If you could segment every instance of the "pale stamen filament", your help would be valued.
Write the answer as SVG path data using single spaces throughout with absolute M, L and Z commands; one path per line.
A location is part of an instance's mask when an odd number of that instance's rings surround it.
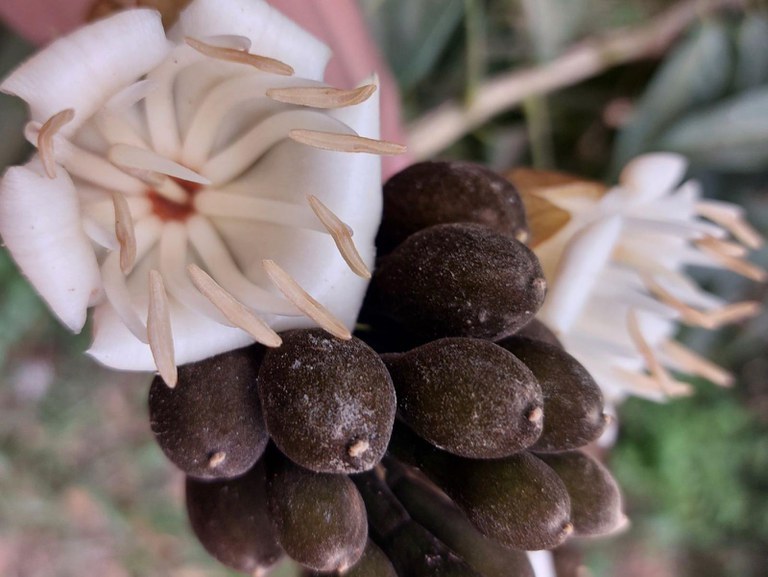
M 748 249 L 744 246 L 740 244 L 708 236 L 702 239 L 697 240 L 695 243 L 699 248 L 705 248 L 729 257 L 740 258 L 745 257 L 748 253 Z
M 631 216 L 625 218 L 625 224 L 630 227 L 643 232 L 647 232 L 651 231 L 669 234 L 679 238 L 699 238 L 705 235 L 716 237 L 722 237 L 724 234 L 721 228 L 713 224 L 702 221 L 696 221 L 673 219 L 659 219 Z
M 377 88 L 375 84 L 370 84 L 347 90 L 330 87 L 310 87 L 302 86 L 278 88 L 271 88 L 266 91 L 266 96 L 278 102 L 315 108 L 326 109 L 339 108 L 357 105 L 365 101 L 373 95 Z
M 242 51 L 249 51 L 252 45 L 251 39 L 245 36 L 230 34 L 221 34 L 223 35 L 218 35 L 203 37 L 201 41 L 211 45 Z
M 147 315 L 147 335 L 151 352 L 159 372 L 165 383 L 172 389 L 177 384 L 178 376 L 176 364 L 169 303 L 161 274 L 155 270 L 149 270 L 149 303 Z
M 95 125 L 107 141 L 111 144 L 115 144 L 120 143 L 142 148 L 147 148 L 147 143 L 121 115 L 104 107 L 94 118 Z
M 676 366 L 680 370 L 705 378 L 721 387 L 731 387 L 734 383 L 734 378 L 733 374 L 729 372 L 674 340 L 670 340 L 662 344 L 661 350 Z
M 255 126 L 229 146 L 207 161 L 200 172 L 209 178 L 213 183 L 218 184 L 230 182 L 248 168 L 274 145 L 288 137 L 290 131 L 298 125 L 315 129 L 345 131 L 350 129 L 340 121 L 321 112 L 310 110 L 293 110 L 272 115 Z
M 371 273 L 366 264 L 360 255 L 352 239 L 352 235 L 350 227 L 345 223 L 315 196 L 311 195 L 308 198 L 310 206 L 321 222 L 327 229 L 343 258 L 353 272 L 360 277 L 367 279 L 371 279 Z
M 187 226 L 190 241 L 201 258 L 208 272 L 220 285 L 237 299 L 251 309 L 261 312 L 286 316 L 302 316 L 298 309 L 290 302 L 252 283 L 239 269 L 216 230 L 206 218 L 197 215 L 188 219 Z
M 190 264 L 187 269 L 194 285 L 231 323 L 249 334 L 258 342 L 270 347 L 278 347 L 282 344 L 282 340 L 277 333 L 268 326 L 266 322 L 258 317 L 219 285 L 206 273 L 196 265 Z
M 640 396 L 645 396 L 656 397 L 655 393 L 660 391 L 658 382 L 656 379 L 644 374 L 630 371 L 619 367 L 612 368 L 621 378 L 632 385 L 636 394 Z M 674 397 L 687 396 L 693 393 L 693 388 L 687 383 L 677 381 L 673 381 L 669 386 L 670 387 L 662 392 L 664 396 Z
M 276 200 L 260 198 L 238 194 L 206 190 L 197 194 L 193 200 L 195 210 L 201 214 L 211 217 L 222 217 L 269 223 L 296 228 L 312 230 L 325 233 L 326 229 L 306 207 Z
M 210 180 L 188 168 L 150 150 L 123 144 L 116 144 L 109 149 L 108 156 L 109 160 L 118 167 L 153 172 L 191 182 L 205 185 L 210 184 Z
M 113 252 L 106 257 L 101 267 L 101 273 L 104 291 L 108 300 L 121 320 L 136 338 L 145 343 L 147 342 L 147 333 L 145 324 L 140 318 L 133 305 L 132 296 L 120 267 L 120 256 L 118 252 Z M 141 260 L 155 244 L 159 237 L 163 227 L 161 221 L 153 216 L 138 222 L 135 227 L 135 234 L 137 242 L 137 248 L 136 263 Z
M 652 376 L 663 392 L 670 394 L 674 387 L 672 386 L 675 381 L 657 358 L 653 349 L 647 341 L 642 333 L 637 316 L 636 311 L 630 310 L 626 318 L 628 332 L 634 343 L 638 351 L 645 361 L 646 365 Z
M 54 135 L 60 131 L 62 127 L 73 120 L 75 115 L 75 110 L 70 108 L 61 111 L 55 114 L 45 122 L 39 130 L 37 138 L 37 148 L 47 176 L 51 179 L 56 178 L 56 162 L 54 152 L 54 144 L 53 139 Z
M 241 50 L 231 48 L 212 45 L 190 37 L 185 37 L 185 42 L 195 50 L 204 55 L 215 59 L 252 66 L 261 71 L 284 76 L 292 76 L 295 70 L 287 64 L 279 60 L 273 58 L 257 55 Z
M 277 288 L 307 316 L 314 321 L 322 328 L 337 338 L 347 340 L 351 338 L 351 334 L 345 325 L 327 309 L 310 295 L 284 270 L 271 260 L 265 258 L 263 265 L 268 275 Z
M 188 241 L 187 230 L 184 224 L 177 222 L 166 222 L 163 228 L 159 249 L 159 269 L 164 279 L 168 292 L 178 301 L 191 310 L 201 314 L 218 323 L 226 325 L 230 324 L 222 314 L 207 299 L 202 296 L 189 279 L 186 268 L 187 264 Z
M 700 250 L 711 257 L 725 268 L 745 277 L 758 282 L 762 282 L 768 278 L 768 272 L 764 269 L 743 259 L 724 254 L 721 250 L 705 244 L 706 245 L 699 245 Z
M 133 268 L 136 261 L 137 249 L 134 225 L 129 206 L 125 198 L 122 194 L 116 192 L 112 194 L 115 219 L 115 235 L 118 241 L 120 248 L 120 266 L 124 275 L 128 275 Z
M 325 150 L 356 153 L 365 153 L 381 155 L 397 155 L 402 154 L 406 151 L 406 147 L 400 144 L 392 142 L 367 138 L 352 134 L 301 129 L 293 129 L 289 132 L 289 136 L 292 140 L 306 145 Z
M 699 201 L 695 206 L 697 214 L 720 225 L 727 230 L 737 239 L 749 248 L 754 250 L 760 248 L 764 243 L 764 239 L 761 234 L 754 229 L 742 216 L 742 211 L 739 207 L 729 206 L 723 204 L 716 201 Z
M 157 84 L 148 79 L 143 79 L 127 86 L 111 97 L 104 105 L 104 109 L 110 113 L 116 113 L 128 109 L 147 97 L 147 95 L 157 87 Z

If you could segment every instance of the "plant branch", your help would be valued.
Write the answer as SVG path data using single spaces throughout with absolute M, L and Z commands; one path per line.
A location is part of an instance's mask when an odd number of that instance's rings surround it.
M 498 114 L 515 107 L 530 97 L 541 95 L 579 83 L 616 66 L 656 56 L 664 52 L 694 21 L 711 12 L 730 7 L 744 9 L 748 0 L 686 0 L 668 9 L 646 24 L 633 28 L 616 31 L 601 37 L 586 40 L 576 45 L 563 55 L 543 65 L 503 73 L 486 80 L 476 88 L 472 102 L 466 104 L 453 100 L 443 103 L 410 125 L 408 131 L 408 149 L 415 161 L 429 158 Z

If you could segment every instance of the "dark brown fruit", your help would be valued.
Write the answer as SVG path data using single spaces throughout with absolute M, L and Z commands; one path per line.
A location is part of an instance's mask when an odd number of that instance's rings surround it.
M 422 476 L 390 458 L 385 460 L 387 471 L 387 480 L 396 496 L 405 507 L 413 519 L 428 530 L 460 556 L 471 566 L 485 577 L 534 577 L 533 569 L 525 552 L 504 547 L 497 542 L 482 535 L 469 521 L 450 499 Z
M 320 329 L 302 329 L 282 333 L 283 345 L 266 353 L 259 375 L 259 390 L 268 429 L 276 445 L 293 461 L 316 472 L 335 473 L 353 473 L 368 470 L 380 461 L 386 449 L 394 420 L 396 404 L 394 388 L 389 375 L 379 356 L 359 339 L 339 340 Z
M 461 456 L 487 459 L 507 456 L 531 446 L 541 433 L 543 422 L 543 401 L 540 387 L 527 367 L 512 354 L 489 341 L 464 338 L 447 338 L 434 341 L 402 354 L 387 355 L 383 357 L 396 388 L 399 415 L 414 431 L 437 447 Z
M 264 452 L 268 438 L 257 390 L 257 377 L 263 347 L 254 346 L 230 352 L 201 361 L 179 367 L 178 383 L 174 389 L 169 388 L 159 376 L 153 380 L 149 393 L 150 425 L 158 443 L 167 457 L 189 476 L 206 479 L 235 477 L 249 470 Z
M 569 451 L 560 453 L 542 454 L 537 456 L 554 470 L 566 486 L 571 500 L 572 518 L 576 536 L 596 536 L 608 534 L 618 529 L 627 521 L 622 511 L 622 499 L 618 485 L 608 470 L 596 460 L 580 451 Z
M 392 562 L 400 576 L 415 577 L 483 577 L 427 530 L 412 520 L 381 477 L 375 471 L 353 477 L 363 497 L 367 508 L 372 538 L 384 551 Z
M 604 402 L 601 390 L 583 366 L 561 348 L 539 341 L 517 337 L 512 337 L 496 343 L 513 353 L 528 366 L 538 380 L 544 394 L 544 431 L 531 449 L 546 452 L 574 449 L 588 444 L 600 436 L 608 422 L 608 418 L 603 412 Z
M 523 242 L 527 242 L 528 234 L 525 213 L 521 198 L 513 185 L 500 175 L 481 165 L 467 162 L 449 161 L 428 161 L 412 165 L 387 180 L 383 190 L 383 218 L 376 242 L 380 254 L 388 253 L 413 233 L 436 224 L 459 223 L 473 223 L 486 226 L 498 233 Z
M 380 262 L 371 282 L 366 309 L 374 324 L 378 322 L 391 323 L 423 342 L 443 337 L 458 336 L 497 339 L 514 332 L 528 322 L 542 305 L 546 291 L 546 283 L 536 256 L 523 244 L 478 225 L 449 224 L 430 227 L 411 236 Z
M 277 534 L 277 540 L 290 557 L 310 569 L 323 572 L 344 571 L 355 564 L 363 554 L 367 539 L 367 521 L 365 507 L 361 497 L 355 486 L 347 476 L 315 473 L 294 464 L 275 452 L 268 461 L 268 480 L 267 491 L 270 514 Z
M 519 453 L 503 459 L 491 460 L 470 460 L 441 451 L 423 441 L 403 426 L 396 426 L 389 449 L 395 457 L 420 469 L 459 506 L 476 528 L 486 536 L 514 549 L 529 550 L 550 549 L 560 544 L 574 531 L 570 521 L 570 501 L 565 486 L 552 469 L 528 452 Z
M 516 332 L 514 336 L 536 340 L 545 342 L 554 346 L 562 347 L 562 345 L 552 330 L 547 327 L 543 322 L 533 317 L 530 322 Z
M 398 577 L 391 562 L 381 549 L 371 541 L 369 540 L 361 558 L 354 566 L 342 574 L 338 572 L 331 574 L 335 576 L 354 577 Z M 309 572 L 303 573 L 308 577 L 328 577 L 329 573 Z
M 238 478 L 219 481 L 204 481 L 188 478 L 186 482 L 186 505 L 192 529 L 201 543 L 210 554 L 222 563 L 236 570 L 252 575 L 262 572 L 274 565 L 282 555 L 282 550 L 277 543 L 274 529 L 268 515 L 263 464 L 259 463 L 247 474 Z

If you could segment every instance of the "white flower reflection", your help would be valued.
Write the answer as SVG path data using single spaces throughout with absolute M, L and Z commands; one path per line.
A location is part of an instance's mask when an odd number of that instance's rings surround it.
M 549 284 L 548 297 L 538 317 L 554 330 L 567 350 L 583 363 L 613 403 L 630 394 L 656 399 L 689 393 L 689 386 L 675 379 L 669 371 L 698 375 L 724 386 L 732 384 L 732 375 L 673 340 L 680 323 L 712 329 L 756 315 L 760 308 L 759 302 L 727 303 L 697 286 L 684 272 L 689 265 L 729 269 L 759 282 L 766 279 L 765 271 L 746 261 L 745 255 L 762 244 L 762 239 L 745 221 L 739 206 L 701 198 L 698 184 L 692 180 L 679 184 L 686 171 L 686 161 L 679 155 L 660 153 L 640 156 L 623 169 L 618 185 L 610 189 L 564 175 L 522 170 L 512 174 L 513 181 L 523 190 L 540 234 L 533 249 L 541 261 Z
M 32 115 L 25 135 L 39 150 L 28 164 L 7 170 L 0 189 L 0 232 L 12 256 L 57 316 L 74 332 L 83 329 L 89 307 L 94 306 L 94 341 L 89 353 L 107 366 L 131 370 L 159 370 L 170 386 L 176 381 L 176 366 L 257 341 L 274 347 L 281 342 L 275 331 L 319 324 L 337 336 L 348 337 L 362 301 L 374 255 L 373 241 L 380 217 L 380 164 L 377 155 L 401 152 L 400 146 L 377 140 L 379 121 L 375 80 L 354 90 L 336 90 L 321 83 L 330 53 L 324 45 L 263 2 L 255 0 L 197 0 L 185 9 L 166 39 L 157 11 L 132 9 L 87 26 L 51 44 L 12 73 L 0 88 L 27 101 Z

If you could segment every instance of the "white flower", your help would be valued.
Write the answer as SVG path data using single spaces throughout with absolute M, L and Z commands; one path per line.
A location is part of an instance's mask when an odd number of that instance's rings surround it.
M 362 301 L 374 255 L 374 239 L 381 211 L 379 154 L 397 153 L 401 147 L 377 140 L 379 121 L 375 81 L 351 91 L 324 86 L 321 78 L 330 53 L 324 45 L 261 0 L 197 0 L 185 9 L 166 39 L 157 11 L 132 9 L 84 27 L 48 46 L 14 71 L 0 88 L 27 101 L 31 116 L 25 135 L 39 150 L 28 164 L 8 169 L 0 187 L 0 233 L 14 259 L 60 320 L 75 332 L 83 328 L 89 307 L 94 307 L 92 356 L 108 366 L 130 370 L 159 370 L 170 386 L 175 382 L 176 366 L 257 341 L 274 347 L 281 342 L 275 331 L 318 324 L 340 337 L 348 337 Z
M 660 153 L 640 156 L 623 169 L 619 185 L 611 189 L 560 175 L 538 175 L 534 172 L 520 172 L 512 176 L 533 203 L 533 225 L 541 225 L 534 247 L 549 283 L 549 293 L 538 317 L 558 335 L 566 349 L 588 369 L 612 402 L 631 394 L 657 399 L 688 393 L 689 387 L 671 377 L 670 370 L 702 376 L 722 385 L 731 384 L 732 375 L 673 340 L 680 322 L 712 329 L 757 314 L 760 305 L 754 301 L 728 304 L 697 286 L 684 272 L 688 265 L 725 268 L 762 282 L 766 273 L 743 259 L 748 250 L 761 246 L 762 238 L 744 222 L 741 208 L 728 203 L 701 199 L 698 183 L 691 181 L 678 185 L 686 171 L 686 161 L 679 155 Z

